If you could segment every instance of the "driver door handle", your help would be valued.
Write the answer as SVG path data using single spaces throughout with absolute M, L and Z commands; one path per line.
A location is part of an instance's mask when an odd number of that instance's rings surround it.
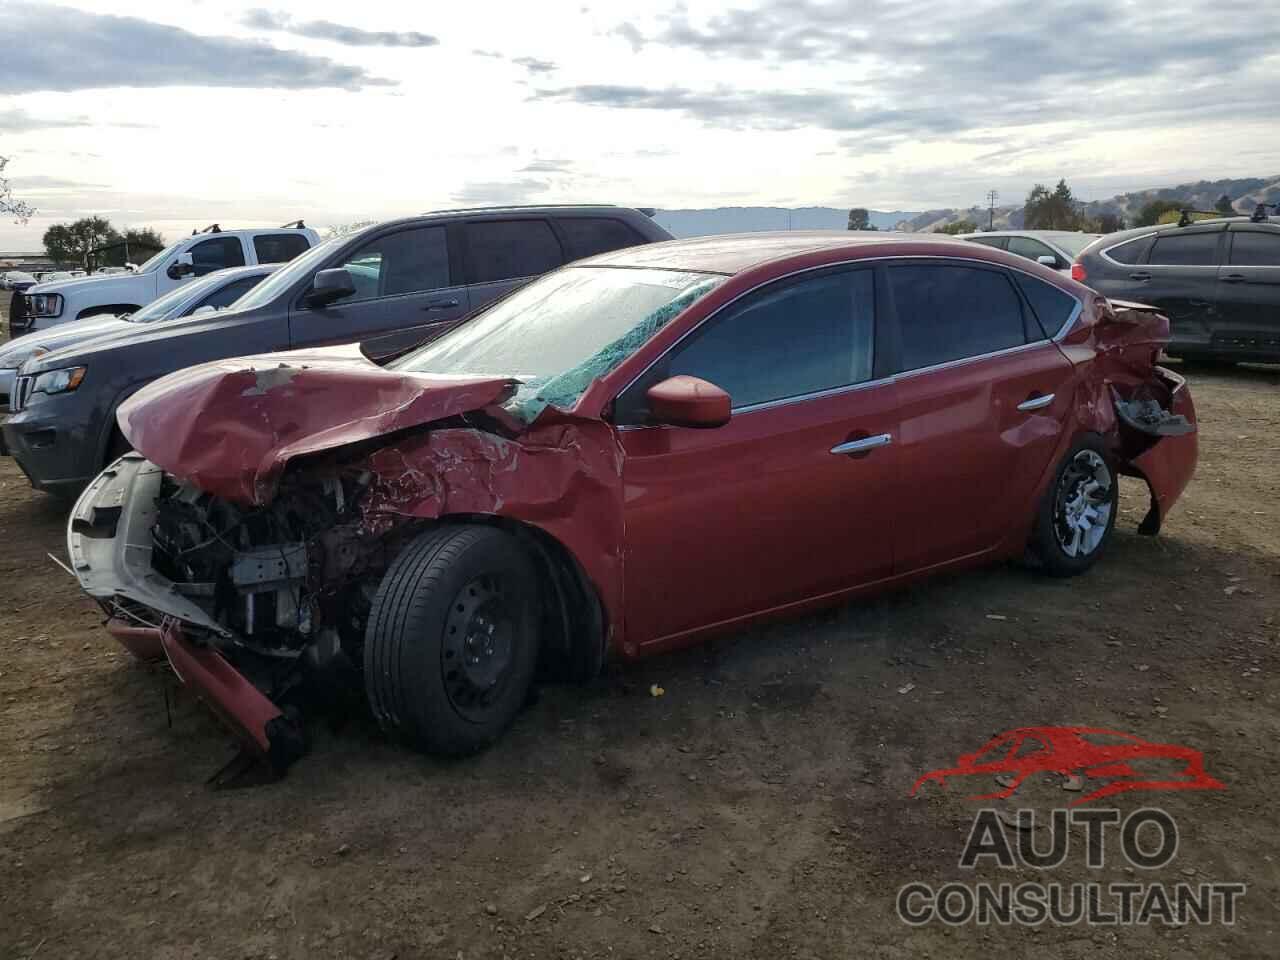
M 1034 395 L 1016 406 L 1019 411 L 1028 412 L 1042 409 L 1052 404 L 1055 398 L 1055 394 L 1052 393 L 1043 395 Z
M 1225 275 L 1220 278 L 1222 282 L 1231 283 L 1237 283 L 1244 282 L 1247 278 L 1242 274 L 1234 273 Z
M 1151 279 L 1151 274 L 1147 272 L 1138 271 L 1129 273 L 1129 278 L 1136 281 L 1147 281 Z
M 866 452 L 891 443 L 892 439 L 891 434 L 879 434 L 839 444 L 830 449 L 830 453 L 834 455 L 846 455 Z
M 455 298 L 444 299 L 429 301 L 421 308 L 427 311 L 453 308 L 459 306 L 459 300 Z

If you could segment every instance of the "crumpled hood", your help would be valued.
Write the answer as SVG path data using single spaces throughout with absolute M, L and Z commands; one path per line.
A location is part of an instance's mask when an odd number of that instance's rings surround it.
M 355 344 L 336 347 L 216 361 L 185 369 L 153 382 L 124 403 L 118 411 L 118 424 L 134 449 L 165 470 L 207 492 L 243 504 L 264 504 L 270 501 L 286 465 L 294 457 L 330 449 L 501 403 L 513 393 L 518 382 L 509 378 L 429 375 L 382 369 L 366 359 Z

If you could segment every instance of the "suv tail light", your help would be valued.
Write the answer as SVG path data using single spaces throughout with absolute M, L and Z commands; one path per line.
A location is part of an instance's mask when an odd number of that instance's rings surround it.
M 1071 279 L 1080 282 L 1085 282 L 1087 273 L 1082 263 L 1077 261 L 1072 263 L 1070 271 Z

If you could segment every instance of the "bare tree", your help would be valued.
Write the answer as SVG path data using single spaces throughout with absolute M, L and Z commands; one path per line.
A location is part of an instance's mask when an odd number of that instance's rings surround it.
M 28 203 L 14 198 L 9 181 L 4 175 L 4 171 L 9 161 L 8 157 L 0 156 L 0 214 L 13 216 L 18 224 L 25 224 L 36 212 L 35 208 Z

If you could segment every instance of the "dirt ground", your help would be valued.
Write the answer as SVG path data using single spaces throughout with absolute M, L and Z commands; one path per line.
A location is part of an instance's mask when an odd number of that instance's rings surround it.
M 1280 757 L 1280 620 L 1280 370 L 1257 367 L 1191 372 L 1203 430 L 1197 479 L 1158 539 L 1137 536 L 1145 492 L 1129 481 L 1111 550 L 1088 576 L 1056 582 L 1010 566 L 954 577 L 801 621 L 744 632 L 711 645 L 613 672 L 586 687 L 548 686 L 502 741 L 480 757 L 446 764 L 388 745 L 366 719 L 314 727 L 314 749 L 277 784 L 216 792 L 203 784 L 234 752 L 218 724 L 158 668 L 136 665 L 100 627 L 100 615 L 45 552 L 62 553 L 63 509 L 29 488 L 10 459 L 0 468 L 0 956 L 197 958 L 856 957 L 1275 957 L 1280 920 Z M 966 784 L 910 799 L 912 781 L 1014 726 L 1089 724 L 1200 749 L 1225 791 L 1122 795 L 1106 802 L 1125 811 L 1156 804 L 1173 814 L 1181 833 L 1176 860 L 1142 881 L 1216 880 L 1248 883 L 1235 926 L 908 927 L 895 915 L 895 893 L 908 881 L 1134 880 L 1117 854 L 1091 875 L 1078 848 L 1051 878 L 1027 868 L 960 870 L 957 862 L 976 808 Z M 1041 780 L 1036 801 L 1062 807 L 1072 796 Z

